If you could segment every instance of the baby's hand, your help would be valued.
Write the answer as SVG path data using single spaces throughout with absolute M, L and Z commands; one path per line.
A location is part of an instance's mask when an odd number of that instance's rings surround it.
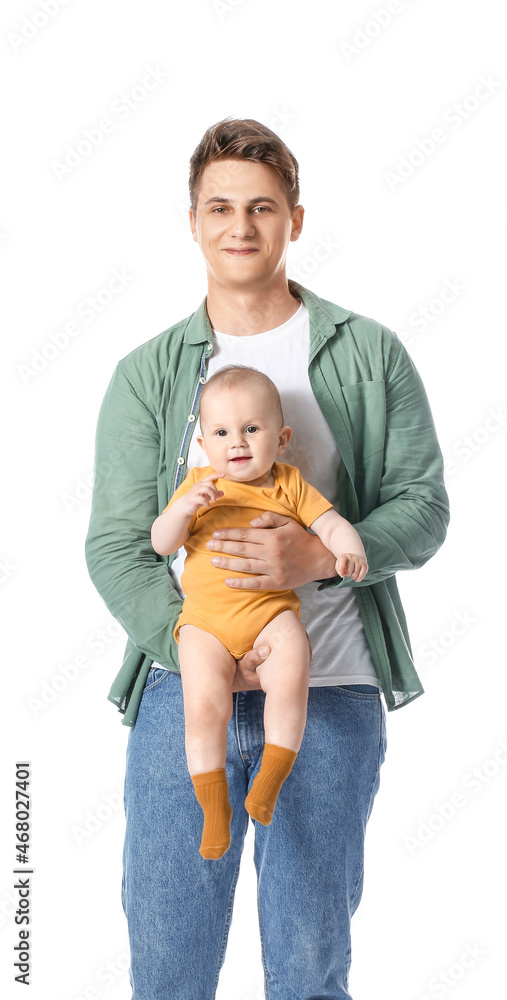
M 361 582 L 364 578 L 368 570 L 368 564 L 366 558 L 355 554 L 345 553 L 340 556 L 336 561 L 336 572 L 342 577 L 349 577 L 356 582 Z
M 203 506 L 210 508 L 210 504 L 214 502 L 219 498 L 224 496 L 223 491 L 219 491 L 215 485 L 214 481 L 220 478 L 219 474 L 213 473 L 192 486 L 185 495 L 181 498 L 182 504 L 182 510 L 186 516 L 192 516 Z

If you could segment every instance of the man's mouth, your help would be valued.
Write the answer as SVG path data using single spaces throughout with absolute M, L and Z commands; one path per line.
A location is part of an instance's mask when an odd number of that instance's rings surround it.
M 257 248 L 243 249 L 225 248 L 227 253 L 228 252 L 235 255 L 244 256 L 257 252 Z

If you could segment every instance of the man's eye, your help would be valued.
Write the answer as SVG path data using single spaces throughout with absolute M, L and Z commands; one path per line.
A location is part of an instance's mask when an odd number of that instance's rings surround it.
M 269 207 L 265 206 L 256 206 L 254 209 L 254 211 L 259 211 L 263 213 L 265 212 L 269 212 L 270 211 Z
M 250 434 L 255 433 L 258 429 L 259 428 L 254 425 L 250 425 L 246 428 L 246 432 Z

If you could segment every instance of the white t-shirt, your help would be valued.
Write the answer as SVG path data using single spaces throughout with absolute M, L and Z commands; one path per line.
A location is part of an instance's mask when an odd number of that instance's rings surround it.
M 208 378 L 225 365 L 240 364 L 254 367 L 268 375 L 277 386 L 281 397 L 285 424 L 291 426 L 293 433 L 287 449 L 276 459 L 298 467 L 303 477 L 314 486 L 338 509 L 338 472 L 340 457 L 334 438 L 313 393 L 308 376 L 308 363 L 310 339 L 309 312 L 302 301 L 298 311 L 282 325 L 272 330 L 251 336 L 233 336 L 214 331 L 214 351 L 209 360 Z M 295 590 L 301 602 L 301 620 L 308 633 L 312 648 L 309 686 L 321 686 L 360 683 L 379 685 L 361 620 L 353 588 L 318 590 L 319 583 L 311 582 Z M 195 439 L 201 428 L 196 420 L 187 458 L 187 471 L 194 466 L 202 467 L 210 463 Z M 180 580 L 185 556 L 183 547 L 173 562 L 171 572 L 181 594 Z

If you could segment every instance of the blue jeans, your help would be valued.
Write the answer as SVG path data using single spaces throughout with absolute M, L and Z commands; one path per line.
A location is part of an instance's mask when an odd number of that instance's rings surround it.
M 231 847 L 219 861 L 204 860 L 199 852 L 203 816 L 188 773 L 185 754 L 183 702 L 180 675 L 152 667 L 147 679 L 136 724 L 129 734 L 125 786 L 126 829 L 122 898 L 128 922 L 131 953 L 132 1000 L 214 1000 L 220 969 L 223 964 L 241 855 L 249 818 L 243 803 L 259 767 L 263 746 L 263 691 L 242 692 L 233 696 L 233 712 L 228 729 L 227 775 L 232 812 Z M 379 785 L 379 774 L 386 747 L 384 707 L 378 690 L 369 684 L 310 688 L 306 729 L 293 769 L 282 787 L 270 826 L 255 823 L 255 863 L 258 881 L 258 909 L 267 1000 L 351 1000 L 347 986 L 350 961 L 350 919 L 360 901 L 363 882 L 363 850 L 365 829 Z

